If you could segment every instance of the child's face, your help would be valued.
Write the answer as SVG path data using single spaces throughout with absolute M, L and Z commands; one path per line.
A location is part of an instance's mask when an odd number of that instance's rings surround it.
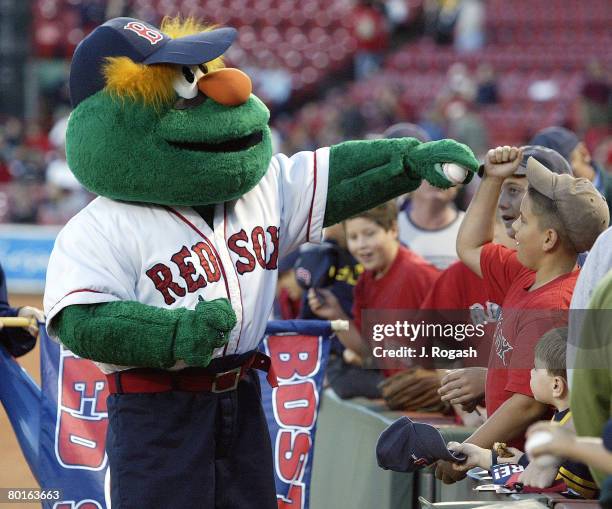
M 521 203 L 527 189 L 527 179 L 524 177 L 508 177 L 503 182 L 498 204 L 499 213 L 509 237 L 514 238 L 515 232 L 512 226 L 519 216 Z
M 531 370 L 530 387 L 535 399 L 540 402 L 547 404 L 552 404 L 554 383 L 555 383 L 554 376 L 550 374 L 548 370 L 542 366 L 540 362 L 536 359 L 535 363 L 535 367 Z
M 347 220 L 345 223 L 346 228 L 347 246 L 352 255 L 363 265 L 365 270 L 371 270 L 377 272 L 386 269 L 392 263 L 395 248 L 397 245 L 397 229 L 395 226 L 388 230 L 386 230 L 373 221 L 362 217 Z
M 521 203 L 519 217 L 512 225 L 515 233 L 514 237 L 516 241 L 518 259 L 523 266 L 533 270 L 537 270 L 543 253 L 542 248 L 545 238 L 545 233 L 540 230 L 538 219 L 533 213 L 531 202 L 528 194 L 525 194 Z

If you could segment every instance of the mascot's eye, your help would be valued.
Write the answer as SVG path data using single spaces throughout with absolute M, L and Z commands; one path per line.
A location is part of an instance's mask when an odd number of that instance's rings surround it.
M 198 66 L 177 66 L 177 73 L 173 82 L 173 87 L 179 97 L 186 99 L 190 99 L 196 97 L 198 93 L 198 81 L 203 75 Z
M 194 74 L 189 67 L 183 65 L 182 69 L 182 73 L 185 78 L 189 83 L 193 83 L 195 79 L 195 75 Z
M 207 74 L 209 72 L 207 67 L 206 64 L 199 64 L 198 67 L 200 71 L 204 74 Z

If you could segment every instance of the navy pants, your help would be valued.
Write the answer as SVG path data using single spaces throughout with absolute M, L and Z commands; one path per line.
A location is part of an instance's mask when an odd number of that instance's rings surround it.
M 272 451 L 266 419 L 262 408 L 258 375 L 251 369 L 235 390 L 222 393 L 173 391 L 159 393 L 111 394 L 108 399 L 109 424 L 106 444 L 111 474 L 111 509 L 238 509 L 277 509 L 273 471 Z

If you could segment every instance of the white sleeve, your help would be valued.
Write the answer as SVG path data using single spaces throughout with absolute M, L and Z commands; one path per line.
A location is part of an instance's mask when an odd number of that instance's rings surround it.
M 51 325 L 54 317 L 65 307 L 76 304 L 92 304 L 136 299 L 134 290 L 136 278 L 129 254 L 124 243 L 121 253 L 116 245 L 102 229 L 99 224 L 87 211 L 83 211 L 64 227 L 58 236 L 51 254 L 46 279 L 44 302 L 47 329 L 51 337 L 56 335 Z
M 297 153 L 290 158 L 282 154 L 275 155 L 274 159 L 278 165 L 278 172 L 281 214 L 280 251 L 281 257 L 292 251 L 304 242 L 321 242 L 327 196 L 330 148 L 321 148 L 314 152 L 306 151 Z

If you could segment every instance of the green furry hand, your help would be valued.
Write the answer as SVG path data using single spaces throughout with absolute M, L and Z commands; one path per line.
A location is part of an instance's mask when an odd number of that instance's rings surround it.
M 472 151 L 468 146 L 449 139 L 442 140 L 423 143 L 409 149 L 408 153 L 404 157 L 404 163 L 408 168 L 408 172 L 412 171 L 429 182 L 434 186 L 445 189 L 455 185 L 443 174 L 442 167 L 442 163 L 455 163 L 463 167 L 469 171 L 464 183 L 468 183 L 478 170 L 479 164 Z
M 188 365 L 193 366 L 205 367 L 209 364 L 214 350 L 225 345 L 228 341 L 230 332 L 236 324 L 236 316 L 229 301 L 225 299 L 218 299 L 211 301 L 202 301 L 197 304 L 195 310 L 187 310 L 180 319 L 177 325 L 174 349 L 174 358 L 184 360 Z

